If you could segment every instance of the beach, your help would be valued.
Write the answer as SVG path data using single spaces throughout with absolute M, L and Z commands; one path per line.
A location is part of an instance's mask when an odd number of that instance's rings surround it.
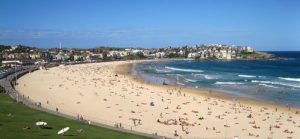
M 42 107 L 48 109 L 74 116 L 77 116 L 79 120 L 102 123 L 113 126 L 134 130 L 141 132 L 174 138 L 232 138 L 236 137 L 241 138 L 276 138 L 280 139 L 285 138 L 300 138 L 300 113 L 299 109 L 284 106 L 244 99 L 235 99 L 217 92 L 211 90 L 201 89 L 183 88 L 171 85 L 155 85 L 144 82 L 141 78 L 129 75 L 131 71 L 131 64 L 144 61 L 119 61 L 115 62 L 108 62 L 61 66 L 36 71 L 25 75 L 18 79 L 16 89 L 18 91 L 31 101 L 36 103 Z

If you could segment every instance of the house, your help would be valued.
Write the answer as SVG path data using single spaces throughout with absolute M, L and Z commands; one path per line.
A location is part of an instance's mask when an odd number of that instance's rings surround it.
M 200 53 L 193 52 L 188 54 L 188 58 L 193 58 L 200 57 Z
M 165 56 L 165 52 L 157 52 L 156 54 L 155 52 L 155 57 L 158 58 L 164 58 Z
M 68 60 L 70 57 L 69 55 L 61 51 L 56 55 L 55 56 L 55 60 L 62 61 Z
M 254 49 L 248 46 L 246 48 L 245 46 L 245 51 L 248 53 L 253 53 L 254 51 Z

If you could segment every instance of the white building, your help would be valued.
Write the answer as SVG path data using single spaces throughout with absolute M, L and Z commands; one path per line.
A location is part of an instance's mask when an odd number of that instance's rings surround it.
M 245 51 L 249 53 L 253 53 L 254 51 L 254 49 L 248 46 L 245 48 Z
M 155 55 L 156 58 L 164 58 L 165 56 L 165 52 L 156 52 Z
M 193 58 L 200 57 L 200 53 L 193 52 L 188 54 L 188 58 Z

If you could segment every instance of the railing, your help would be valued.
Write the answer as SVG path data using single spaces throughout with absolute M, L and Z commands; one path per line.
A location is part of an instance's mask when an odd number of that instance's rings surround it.
M 13 74 L 11 74 L 0 80 L 0 84 L 5 90 L 8 95 L 19 103 L 25 104 L 27 106 L 31 108 L 50 113 L 71 119 L 78 120 L 78 121 L 83 123 L 90 124 L 106 128 L 119 131 L 124 132 L 140 135 L 155 138 L 161 138 L 166 137 L 171 138 L 175 138 L 174 134 L 173 133 L 154 130 L 153 129 L 143 128 L 136 126 L 125 124 L 122 123 L 122 127 L 118 126 L 115 125 L 120 124 L 120 122 L 105 120 L 98 117 L 94 117 L 87 115 L 83 115 L 81 116 L 85 119 L 83 120 L 79 118 L 78 119 L 78 114 L 61 108 L 57 111 L 55 106 L 49 105 L 50 104 L 42 105 L 38 102 L 36 102 L 32 101 L 29 97 L 24 96 L 14 89 L 15 79 L 26 74 L 26 73 L 31 72 L 38 69 L 37 67 L 34 67 L 26 69 L 19 71 Z M 201 139 L 201 137 L 186 136 L 186 134 L 184 138 L 193 139 Z M 212 139 L 228 139 L 230 138 L 223 137 L 221 138 L 209 138 Z

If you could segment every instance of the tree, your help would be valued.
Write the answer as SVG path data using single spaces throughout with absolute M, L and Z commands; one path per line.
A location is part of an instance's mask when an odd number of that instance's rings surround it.
M 138 59 L 142 59 L 146 58 L 142 52 L 138 52 L 134 54 L 130 54 L 125 57 L 125 59 L 134 60 Z
M 4 51 L 6 49 L 10 49 L 10 46 L 2 45 L 0 45 L 0 52 Z
M 169 58 L 175 58 L 182 57 L 177 53 L 170 53 L 170 54 L 166 56 Z

